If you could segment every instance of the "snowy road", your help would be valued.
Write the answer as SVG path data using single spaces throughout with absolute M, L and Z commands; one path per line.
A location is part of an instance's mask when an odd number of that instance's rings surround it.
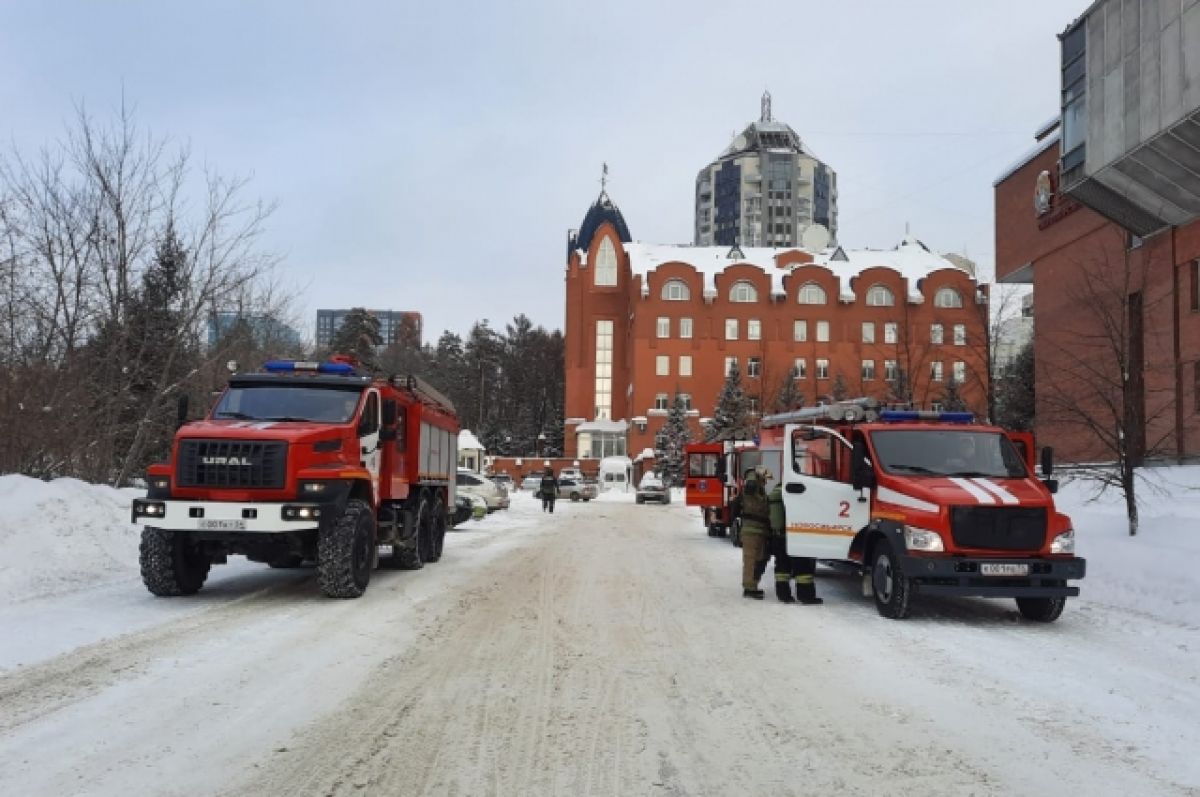
M 826 574 L 818 581 L 827 605 L 803 608 L 740 598 L 738 550 L 705 536 L 693 510 L 618 502 L 564 503 L 552 518 L 541 515 L 527 496 L 517 496 L 513 508 L 449 536 L 444 561 L 418 572 L 376 571 L 368 595 L 355 602 L 319 598 L 311 571 L 273 571 L 253 566 L 217 568 L 208 588 L 194 599 L 154 600 L 133 580 L 0 609 L 0 794 L 728 795 L 733 794 L 1200 794 L 1200 627 L 1079 599 L 1050 627 L 1026 623 L 1003 600 L 922 601 L 905 623 L 882 620 L 852 579 Z

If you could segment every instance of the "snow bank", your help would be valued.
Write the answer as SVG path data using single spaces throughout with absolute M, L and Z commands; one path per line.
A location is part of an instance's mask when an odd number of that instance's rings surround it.
M 2 475 L 0 481 L 0 601 L 7 604 L 56 593 L 71 591 L 137 574 L 139 529 L 129 522 L 131 496 L 143 494 L 135 489 L 123 491 L 70 479 L 59 479 L 49 483 L 18 475 Z
M 1088 575 L 1081 583 L 1082 600 L 1154 616 L 1187 626 L 1194 626 L 1200 619 L 1200 579 L 1193 565 L 1200 553 L 1200 466 L 1144 468 L 1145 483 L 1139 485 L 1141 501 L 1139 533 L 1137 537 L 1129 537 L 1123 498 L 1112 490 L 1097 498 L 1094 484 L 1076 478 L 1064 484 L 1056 499 L 1059 510 L 1071 516 L 1077 535 L 1077 553 L 1088 560 Z

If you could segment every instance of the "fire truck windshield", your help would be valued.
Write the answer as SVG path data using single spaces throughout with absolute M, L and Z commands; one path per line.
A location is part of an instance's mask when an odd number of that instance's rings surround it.
M 347 423 L 353 418 L 363 388 L 357 387 L 321 387 L 302 385 L 248 385 L 230 387 L 223 395 L 213 413 L 213 420 L 227 419 L 269 421 L 293 421 L 331 423 Z
M 1023 478 L 1028 475 L 1023 461 L 1007 437 L 999 433 L 966 430 L 916 429 L 873 431 L 871 438 L 879 464 L 886 472 L 901 475 L 1009 478 Z

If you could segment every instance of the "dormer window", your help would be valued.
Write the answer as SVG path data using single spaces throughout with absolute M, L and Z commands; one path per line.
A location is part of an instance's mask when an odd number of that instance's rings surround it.
M 757 302 L 757 290 L 750 282 L 744 281 L 738 281 L 732 287 L 730 291 L 730 301 L 737 303 L 750 303 Z
M 956 290 L 952 288 L 943 288 L 938 290 L 935 296 L 935 307 L 944 308 L 961 308 L 963 305 L 961 294 Z
M 885 286 L 876 284 L 872 286 L 868 291 L 866 297 L 866 304 L 869 306 L 894 306 L 895 302 L 894 295 L 890 289 Z
M 681 280 L 673 279 L 666 282 L 663 286 L 661 296 L 663 300 L 672 301 L 686 301 L 690 300 L 690 291 L 687 285 Z
M 823 305 L 827 303 L 826 292 L 821 286 L 814 282 L 810 282 L 802 286 L 799 291 L 798 300 L 799 304 L 818 305 Z

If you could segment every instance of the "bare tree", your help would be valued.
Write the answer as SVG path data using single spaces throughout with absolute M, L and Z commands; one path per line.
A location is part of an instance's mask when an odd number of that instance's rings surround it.
M 1052 334 L 1039 336 L 1038 343 L 1051 351 L 1051 356 L 1039 357 L 1038 406 L 1046 415 L 1038 423 L 1076 431 L 1090 444 L 1081 472 L 1103 492 L 1116 488 L 1124 498 L 1130 536 L 1138 531 L 1138 469 L 1147 458 L 1166 454 L 1173 434 L 1169 419 L 1174 408 L 1174 395 L 1157 385 L 1171 383 L 1155 372 L 1171 361 L 1157 325 L 1144 323 L 1170 301 L 1169 291 L 1149 280 L 1153 253 L 1132 253 L 1125 248 L 1123 235 L 1114 232 L 1121 242 L 1113 250 L 1099 248 L 1090 256 L 1075 262 L 1080 274 L 1066 294 L 1071 307 L 1087 308 L 1087 313 L 1077 313 Z M 1053 361 L 1053 370 L 1041 365 Z M 1110 251 L 1123 252 L 1116 258 Z

